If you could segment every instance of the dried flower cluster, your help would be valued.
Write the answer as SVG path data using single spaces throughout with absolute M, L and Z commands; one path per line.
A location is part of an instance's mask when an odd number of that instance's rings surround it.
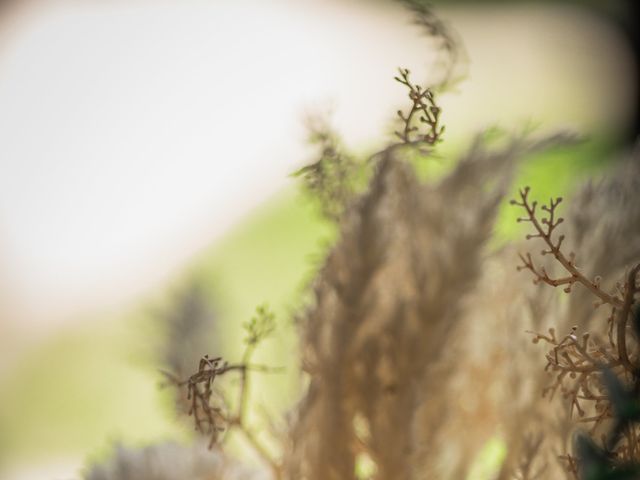
M 606 340 L 600 335 L 585 331 L 579 336 L 579 326 L 573 326 L 567 334 L 558 339 L 554 328 L 549 328 L 548 335 L 534 334 L 533 343 L 545 342 L 552 347 L 546 356 L 547 361 L 546 370 L 556 377 L 542 392 L 552 398 L 558 389 L 569 405 L 569 417 L 577 413 L 579 423 L 588 425 L 591 437 L 600 441 L 602 457 L 612 465 L 604 465 L 604 470 L 619 471 L 620 467 L 612 462 L 622 462 L 626 465 L 640 461 L 639 427 L 628 422 L 629 410 L 640 410 L 637 393 L 629 396 L 626 389 L 619 383 L 618 378 L 632 384 L 631 392 L 640 392 L 639 364 L 640 360 L 637 337 L 632 342 L 627 338 L 634 325 L 629 320 L 636 309 L 640 287 L 637 282 L 640 263 L 628 267 L 626 276 L 607 292 L 602 287 L 602 276 L 596 276 L 591 279 L 578 268 L 575 253 L 565 254 L 561 247 L 566 235 L 555 235 L 557 227 L 565 220 L 556 213 L 562 198 L 552 199 L 540 208 L 547 214 L 539 220 L 536 210 L 537 203 L 529 200 L 529 187 L 519 191 L 519 199 L 511 202 L 525 211 L 526 216 L 517 220 L 531 223 L 534 233 L 527 235 L 527 239 L 540 238 L 546 246 L 541 255 L 551 255 L 566 273 L 558 277 L 551 276 L 544 267 L 536 267 L 530 254 L 520 255 L 522 263 L 518 270 L 528 270 L 533 274 L 535 283 L 542 282 L 554 287 L 563 287 L 563 291 L 570 294 L 574 285 L 581 285 L 594 299 L 593 308 L 607 306 L 610 312 L 603 324 L 607 326 Z M 606 476 L 586 477 L 585 470 L 589 462 L 587 458 L 576 458 L 569 452 L 561 456 L 569 473 L 578 478 L 611 478 Z M 578 444 L 587 445 L 586 437 L 579 437 Z M 592 457 L 597 447 L 591 445 Z M 636 475 L 623 478 L 635 478 L 639 471 L 634 469 Z M 578 456 L 581 449 L 577 446 Z
M 419 85 L 412 83 L 409 78 L 410 73 L 408 69 L 399 69 L 400 76 L 395 77 L 395 80 L 407 87 L 409 91 L 408 95 L 412 105 L 408 113 L 404 114 L 400 109 L 397 113 L 403 124 L 402 130 L 396 131 L 395 135 L 400 139 L 402 143 L 412 145 L 434 145 L 440 141 L 444 131 L 444 127 L 440 125 L 440 117 L 441 111 L 440 107 L 436 104 L 433 91 L 428 88 L 424 88 Z M 427 131 L 421 132 L 420 126 L 425 126 Z
M 461 160 L 455 170 L 438 184 L 429 186 L 420 184 L 410 166 L 391 149 L 381 155 L 369 192 L 356 203 L 343 220 L 341 238 L 328 257 L 315 285 L 315 303 L 307 313 L 304 323 L 303 364 L 311 379 L 308 393 L 299 408 L 292 433 L 292 450 L 285 463 L 289 479 L 356 479 L 360 461 L 372 464 L 378 479 L 407 478 L 438 474 L 439 433 L 449 414 L 447 384 L 455 371 L 456 362 L 445 362 L 448 346 L 455 344 L 454 333 L 462 313 L 466 294 L 473 289 L 480 276 L 484 245 L 490 234 L 497 207 L 505 192 L 515 159 L 534 146 L 518 140 L 504 151 L 486 153 L 478 143 L 468 158 Z M 464 459 L 460 458 L 456 474 L 465 475 Z M 495 171 L 503 177 L 496 182 Z
M 250 363 L 256 347 L 273 333 L 275 326 L 275 315 L 265 306 L 259 306 L 254 317 L 244 325 L 246 334 L 245 341 L 246 346 L 240 363 L 231 365 L 220 357 L 211 358 L 206 354 L 200 359 L 198 371 L 184 381 L 169 372 L 162 372 L 179 390 L 186 389 L 186 400 L 188 404 L 187 414 L 193 418 L 196 431 L 209 437 L 209 450 L 218 444 L 221 433 L 233 430 L 238 431 L 255 452 L 271 467 L 275 478 L 280 477 L 280 467 L 269 450 L 256 436 L 247 419 L 250 372 L 277 372 L 279 369 Z M 231 372 L 239 373 L 240 380 L 235 404 L 229 401 L 222 391 L 216 388 L 215 379 Z
M 497 214 L 508 193 L 518 164 L 531 154 L 576 140 L 565 132 L 537 139 L 517 134 L 492 148 L 481 134 L 442 179 L 421 182 L 411 162 L 428 158 L 445 133 L 435 90 L 412 83 L 409 71 L 402 68 L 396 80 L 407 88 L 410 104 L 398 113 L 400 127 L 392 144 L 358 163 L 324 122 L 311 124 L 312 139 L 320 148 L 320 159 L 296 173 L 339 229 L 338 238 L 322 263 L 312 286 L 312 299 L 299 316 L 300 340 L 299 361 L 308 381 L 291 413 L 277 454 L 262 442 L 248 416 L 250 372 L 274 370 L 251 362 L 256 347 L 274 331 L 274 316 L 264 307 L 246 325 L 245 351 L 238 363 L 226 363 L 221 357 L 203 355 L 188 375 L 176 355 L 168 355 L 168 379 L 178 387 L 185 410 L 193 418 L 195 429 L 207 437 L 213 463 L 201 471 L 186 460 L 184 473 L 156 476 L 154 448 L 136 452 L 120 451 L 110 463 L 91 471 L 90 480 L 117 478 L 156 478 L 244 479 L 223 447 L 227 431 L 235 431 L 264 464 L 263 477 L 275 480 L 324 480 L 467 479 L 474 470 L 474 461 L 488 441 L 499 438 L 507 450 L 492 475 L 500 480 L 633 478 L 640 452 L 637 399 L 639 390 L 638 309 L 640 242 L 640 156 L 623 163 L 601 184 L 589 184 L 572 198 L 566 220 L 559 216 L 559 197 L 539 207 L 525 187 L 512 203 L 525 213 L 521 220 L 533 228 L 527 239 L 541 245 L 541 255 L 522 254 L 519 268 L 533 275 L 533 285 L 512 269 L 518 245 L 489 246 Z M 460 53 L 452 34 L 429 10 L 415 4 L 418 22 L 440 41 L 450 58 Z M 355 178 L 361 168 L 369 169 L 367 188 L 357 189 Z M 548 343 L 546 372 L 530 332 L 535 343 Z M 240 379 L 236 390 L 221 384 L 234 373 Z M 188 460 L 200 446 L 176 450 Z M 454 61 L 439 88 L 452 83 Z M 577 423 L 589 429 L 571 441 Z M 547 286 L 560 287 L 571 296 L 562 298 Z M 608 308 L 608 319 L 598 313 Z

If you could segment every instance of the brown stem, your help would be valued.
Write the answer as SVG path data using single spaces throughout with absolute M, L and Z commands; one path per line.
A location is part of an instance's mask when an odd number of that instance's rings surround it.
M 557 244 L 554 243 L 551 237 L 555 227 L 563 220 L 559 218 L 556 222 L 554 215 L 555 209 L 559 203 L 559 199 L 555 202 L 551 202 L 550 207 L 544 207 L 549 213 L 548 225 L 546 231 L 538 220 L 535 214 L 535 201 L 532 207 L 529 203 L 528 199 L 529 187 L 520 190 L 521 203 L 513 202 L 526 210 L 528 218 L 524 219 L 530 221 L 538 234 L 529 236 L 526 238 L 540 237 L 550 249 L 543 253 L 551 253 L 571 276 L 556 280 L 550 278 L 545 273 L 541 274 L 534 269 L 532 264 L 528 265 L 525 261 L 525 267 L 529 269 L 541 280 L 551 285 L 556 286 L 563 284 L 567 284 L 580 283 L 585 287 L 594 295 L 606 303 L 614 307 L 622 307 L 623 301 L 619 298 L 608 294 L 600 289 L 598 285 L 587 278 L 577 269 L 572 259 L 567 258 L 561 250 L 560 246 L 564 237 L 560 236 Z
M 633 372 L 635 371 L 635 367 L 631 362 L 628 355 L 626 343 L 626 327 L 628 317 L 634 302 L 634 297 L 637 290 L 636 281 L 636 277 L 640 268 L 640 263 L 629 271 L 623 305 L 619 312 L 617 323 L 617 344 L 619 357 L 622 363 L 628 371 Z

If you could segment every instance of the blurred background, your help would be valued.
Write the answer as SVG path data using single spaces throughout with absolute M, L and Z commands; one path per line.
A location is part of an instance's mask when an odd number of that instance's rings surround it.
M 306 286 L 335 231 L 289 175 L 312 159 L 302 119 L 311 112 L 331 110 L 333 123 L 353 152 L 369 153 L 387 143 L 394 112 L 403 105 L 405 91 L 393 80 L 397 67 L 405 67 L 427 81 L 437 73 L 438 53 L 400 2 L 377 0 L 91 0 L 18 0 L 0 2 L 0 479 L 77 478 L 86 462 L 105 454 L 116 441 L 138 446 L 162 439 L 187 439 L 190 430 L 175 419 L 170 392 L 159 388 L 171 320 L 196 313 L 207 326 L 206 352 L 237 360 L 242 348 L 241 324 L 265 301 L 277 314 L 278 332 L 258 354 L 267 363 L 286 366 L 287 372 L 255 387 L 263 407 L 277 416 L 294 402 L 299 388 L 294 319 Z M 638 132 L 638 38 L 632 2 L 458 1 L 435 2 L 437 12 L 456 30 L 466 49 L 468 77 L 440 99 L 448 134 L 438 153 L 451 157 L 464 150 L 476 132 L 496 126 L 510 129 L 571 127 L 588 138 L 578 146 L 535 158 L 524 167 L 519 181 L 536 185 L 539 192 L 563 193 L 632 147 Z M 505 238 L 514 233 L 507 213 L 497 230 Z

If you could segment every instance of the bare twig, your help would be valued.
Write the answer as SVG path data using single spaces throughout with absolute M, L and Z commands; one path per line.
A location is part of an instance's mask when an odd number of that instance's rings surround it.
M 526 212 L 526 217 L 518 218 L 518 222 L 530 222 L 535 229 L 535 233 L 526 235 L 527 240 L 534 238 L 541 238 L 549 248 L 542 250 L 541 255 L 551 254 L 564 268 L 568 272 L 569 276 L 554 279 L 549 276 L 544 267 L 538 268 L 534 265 L 530 254 L 520 255 L 522 263 L 517 270 L 528 269 L 535 275 L 534 282 L 537 283 L 541 281 L 555 287 L 565 285 L 564 291 L 569 293 L 575 283 L 581 284 L 585 287 L 602 302 L 617 308 L 622 307 L 623 301 L 619 296 L 607 294 L 600 287 L 601 278 L 597 277 L 593 280 L 589 280 L 585 275 L 580 272 L 575 263 L 575 256 L 572 252 L 568 257 L 562 252 L 561 247 L 565 236 L 561 235 L 555 240 L 553 235 L 556 227 L 565 220 L 561 217 L 557 217 L 556 210 L 563 197 L 551 198 L 548 205 L 542 205 L 541 209 L 547 213 L 547 217 L 539 220 L 536 215 L 537 201 L 530 202 L 528 197 L 530 190 L 529 186 L 519 190 L 520 200 L 511 200 L 510 204 L 522 207 Z
M 635 371 L 636 367 L 631 362 L 628 355 L 626 341 L 626 332 L 627 320 L 631 312 L 637 290 L 636 279 L 637 275 L 640 270 L 640 263 L 630 270 L 627 279 L 625 291 L 624 300 L 617 319 L 617 344 L 619 357 L 624 366 L 631 372 Z
M 419 85 L 412 83 L 409 78 L 410 73 L 408 69 L 400 69 L 399 70 L 400 75 L 395 77 L 395 80 L 407 87 L 409 91 L 408 96 L 413 103 L 407 115 L 400 110 L 396 113 L 403 123 L 403 128 L 394 134 L 401 140 L 403 144 L 416 145 L 434 145 L 441 141 L 442 134 L 444 133 L 444 126 L 440 126 L 440 118 L 441 108 L 435 103 L 434 93 L 428 88 L 424 88 Z M 426 131 L 421 132 L 419 125 L 426 125 Z
M 191 401 L 188 414 L 194 418 L 195 430 L 210 435 L 209 449 L 217 442 L 221 431 L 236 429 L 245 439 L 257 454 L 271 469 L 276 480 L 281 478 L 281 465 L 271 454 L 258 438 L 253 430 L 248 424 L 247 417 L 249 398 L 250 371 L 271 372 L 281 371 L 281 369 L 251 363 L 251 359 L 257 345 L 272 333 L 275 327 L 274 316 L 264 305 L 257 308 L 257 315 L 244 325 L 247 335 L 245 339 L 246 346 L 240 364 L 230 364 L 223 361 L 221 357 L 210 357 L 206 354 L 200 361 L 198 371 L 190 376 L 187 380 L 182 381 L 167 372 L 163 372 L 170 381 L 180 387 L 187 386 L 187 400 Z M 240 384 L 235 411 L 231 410 L 222 397 L 218 394 L 218 407 L 212 401 L 214 379 L 230 372 L 240 372 Z

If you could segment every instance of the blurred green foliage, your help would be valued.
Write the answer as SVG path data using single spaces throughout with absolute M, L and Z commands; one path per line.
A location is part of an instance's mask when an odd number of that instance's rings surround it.
M 132 442 L 141 442 L 156 438 L 178 438 L 183 434 L 168 417 L 162 415 L 157 400 L 157 381 L 142 369 L 133 367 L 132 353 L 144 339 L 129 328 L 132 318 L 114 320 L 72 326 L 60 332 L 25 356 L 18 367 L 0 385 L 0 448 L 3 463 L 31 462 L 35 460 L 71 456 L 99 450 L 109 440 L 127 439 Z
M 105 450 L 112 442 L 143 443 L 165 438 L 184 438 L 188 433 L 174 418 L 168 407 L 170 393 L 157 389 L 161 378 L 151 360 L 139 361 L 159 338 L 149 338 L 150 328 L 143 328 L 144 309 L 140 308 L 129 315 L 71 326 L 32 351 L 0 385 L 0 449 L 4 462 L 36 461 L 56 456 L 84 456 Z M 260 393 L 257 404 L 276 417 L 291 404 L 300 388 L 294 311 L 303 303 L 305 288 L 336 233 L 335 226 L 323 219 L 316 205 L 296 189 L 289 189 L 265 204 L 197 259 L 184 276 L 201 279 L 204 288 L 217 300 L 216 309 L 224 323 L 220 326 L 221 336 L 216 342 L 223 351 L 202 353 L 221 355 L 231 362 L 240 360 L 244 346 L 243 324 L 252 317 L 257 305 L 267 302 L 276 315 L 278 325 L 273 337 L 256 351 L 255 361 L 287 369 L 284 374 L 254 375 L 251 390 Z M 524 165 L 514 186 L 529 184 L 542 196 L 569 192 L 578 180 L 603 168 L 611 157 L 612 143 L 597 139 L 537 156 Z M 496 233 L 501 240 L 512 238 L 516 233 L 513 212 L 505 207 Z M 447 161 L 425 167 L 434 169 L 428 175 L 446 171 Z M 502 452 L 493 446 L 487 452 L 490 465 L 493 451 Z

